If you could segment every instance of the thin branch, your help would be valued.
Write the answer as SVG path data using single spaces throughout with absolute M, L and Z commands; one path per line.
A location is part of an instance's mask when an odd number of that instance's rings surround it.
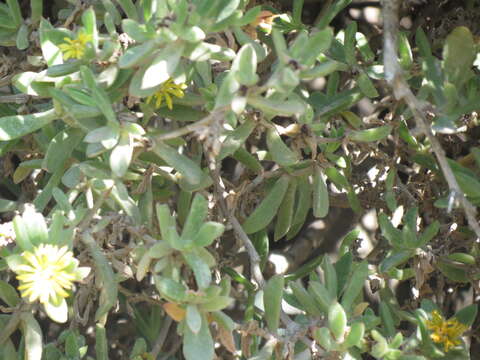
M 223 194 L 225 190 L 222 184 L 218 166 L 216 166 L 214 170 L 211 170 L 211 175 L 213 179 L 214 187 L 214 193 L 220 205 L 222 211 L 230 223 L 237 237 L 241 240 L 245 247 L 249 256 L 250 260 L 251 273 L 254 280 L 257 282 L 259 289 L 263 288 L 265 281 L 260 267 L 261 259 L 252 242 L 233 213 L 229 210 Z M 297 328 L 298 325 L 282 310 L 280 314 L 280 318 L 287 328 L 292 329 L 293 326 L 297 330 L 292 338 L 298 338 L 306 345 L 311 348 L 314 345 L 313 342 L 304 335 L 302 327 Z M 292 342 L 289 338 L 283 340 L 287 343 Z
M 0 96 L 0 103 L 15 103 L 19 104 L 26 103 L 30 97 L 29 95 L 23 94 L 16 94 L 12 95 L 8 95 Z
M 14 75 L 15 74 L 11 74 L 4 77 L 0 78 L 0 87 L 2 87 L 6 86 L 10 84 L 12 79 Z
M 260 288 L 264 285 L 265 281 L 260 268 L 261 259 L 252 242 L 233 213 L 229 210 L 223 194 L 224 190 L 219 173 L 218 166 L 211 173 L 214 182 L 215 194 L 222 210 L 222 211 L 227 218 L 237 236 L 242 242 L 246 249 L 250 259 L 251 271 L 253 277 Z
M 476 219 L 477 212 L 475 207 L 467 200 L 459 186 L 452 170 L 447 160 L 445 152 L 438 140 L 433 133 L 425 115 L 422 110 L 423 106 L 413 93 L 407 83 L 403 75 L 398 61 L 397 54 L 398 13 L 400 2 L 399 0 L 385 0 L 382 2 L 383 8 L 384 30 L 384 58 L 385 74 L 387 81 L 391 87 L 397 100 L 403 99 L 410 109 L 416 121 L 418 127 L 427 137 L 451 192 L 459 201 L 465 212 L 469 226 L 473 229 L 478 239 L 480 239 L 480 227 Z

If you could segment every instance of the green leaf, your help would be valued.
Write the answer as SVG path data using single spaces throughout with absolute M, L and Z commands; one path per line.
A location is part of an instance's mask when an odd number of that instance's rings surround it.
M 253 86 L 258 82 L 259 78 L 256 73 L 257 65 L 257 58 L 255 50 L 251 44 L 244 44 L 241 48 L 232 64 L 231 71 L 234 75 L 237 81 L 241 84 L 247 86 Z
M 267 145 L 271 156 L 274 161 L 278 164 L 282 166 L 290 166 L 298 162 L 298 158 L 297 154 L 292 151 L 282 140 L 275 127 L 272 127 L 267 130 Z
M 84 142 L 89 143 L 99 143 L 107 149 L 113 148 L 117 143 L 120 135 L 120 131 L 116 127 L 108 126 L 103 126 L 95 129 L 89 132 L 84 138 Z
M 356 40 L 355 36 L 357 32 L 358 27 L 356 22 L 352 20 L 348 25 L 345 30 L 344 39 L 344 44 L 345 58 L 347 63 L 351 66 L 357 66 L 356 53 L 356 49 L 355 44 Z
M 444 276 L 453 281 L 458 282 L 465 283 L 469 282 L 469 277 L 467 272 L 466 269 L 457 267 L 449 262 L 443 261 L 441 260 L 443 259 L 438 259 L 438 260 L 435 264 L 438 269 Z
M 375 98 L 379 96 L 379 94 L 375 87 L 375 86 L 369 77 L 366 73 L 362 71 L 357 78 L 357 83 L 360 89 L 364 95 L 370 98 Z
M 314 329 L 313 334 L 314 339 L 318 342 L 319 345 L 327 351 L 329 351 L 335 348 L 335 342 L 331 335 L 331 334 L 328 328 L 324 327 L 322 327 Z
M 171 147 L 161 142 L 159 142 L 153 147 L 152 151 L 160 157 L 169 165 L 175 169 L 182 174 L 185 179 L 189 183 L 193 185 L 198 185 L 202 184 L 207 176 L 203 172 L 199 166 L 193 161 L 189 158 L 184 155 L 179 153 Z
M 267 323 L 268 327 L 272 332 L 276 333 L 279 325 L 284 284 L 284 279 L 283 275 L 277 274 L 270 278 L 267 282 L 264 288 L 263 298 L 265 311 L 265 319 Z
M 428 39 L 422 28 L 423 27 L 418 27 L 416 33 L 416 44 L 418 48 L 420 54 L 425 60 L 424 66 L 426 78 L 432 83 L 434 90 L 433 94 L 436 104 L 440 104 L 444 103 L 443 87 L 444 79 L 439 64 L 439 62 L 432 54 Z
M 115 0 L 118 2 L 122 9 L 124 11 L 128 18 L 138 21 L 139 19 L 137 10 L 132 0 Z
M 13 221 L 13 224 L 16 235 L 16 242 L 21 246 L 23 250 L 29 250 L 32 248 L 29 245 L 37 246 L 43 243 L 48 243 L 48 231 L 45 220 L 42 214 L 37 212 L 30 207 L 28 207 L 23 214 L 22 217 L 16 216 Z
M 37 24 L 41 19 L 43 12 L 43 0 L 32 0 L 30 1 L 31 9 L 31 20 L 32 24 L 37 25 Z
M 405 214 L 403 220 L 402 236 L 405 246 L 409 248 L 415 248 L 417 243 L 417 230 L 416 230 L 418 214 L 418 207 L 411 207 Z
M 145 61 L 155 48 L 155 41 L 148 41 L 143 44 L 128 48 L 122 56 L 118 59 L 118 64 L 121 69 L 126 69 L 131 68 L 138 65 L 142 62 Z
M 73 151 L 76 147 L 81 141 L 84 135 L 82 131 L 72 128 L 74 129 L 65 130 L 58 133 L 51 141 L 48 147 L 43 163 L 43 167 L 49 172 L 53 173 L 63 167 L 65 162 L 71 155 Z
M 395 251 L 390 255 L 383 259 L 379 267 L 380 272 L 383 273 L 387 272 L 392 268 L 400 265 L 404 263 L 410 259 L 413 255 L 413 250 L 398 250 L 400 251 Z
M 168 45 L 159 52 L 145 71 L 142 78 L 141 89 L 144 91 L 148 91 L 155 88 L 166 81 L 173 76 L 179 62 L 185 46 L 181 43 L 175 42 Z
M 30 312 L 24 312 L 20 314 L 22 332 L 24 337 L 25 351 L 25 360 L 41 360 L 42 356 L 43 349 L 42 336 L 42 331 L 38 323 Z
M 295 212 L 292 220 L 292 224 L 287 235 L 287 240 L 294 238 L 298 234 L 306 220 L 308 213 L 310 210 L 312 202 L 312 188 L 308 180 L 308 177 L 304 176 L 298 179 L 297 192 L 297 198 Z
M 327 314 L 331 304 L 335 301 L 336 297 L 331 296 L 329 291 L 322 283 L 315 281 L 310 281 L 308 290 L 315 300 L 317 305 L 321 309 L 324 314 Z
M 296 178 L 295 180 L 294 178 L 290 180 L 290 183 L 279 209 L 275 226 L 274 235 L 274 242 L 286 235 L 290 228 L 292 222 L 294 207 L 297 184 Z
M 119 23 L 120 25 L 121 17 L 120 12 L 118 11 L 116 7 L 112 2 L 111 0 L 101 0 L 102 3 L 105 9 L 111 17 L 113 22 L 118 25 Z
M 378 219 L 382 234 L 389 242 L 391 246 L 395 248 L 400 249 L 404 248 L 402 232 L 394 227 L 390 221 L 385 213 L 379 213 Z
M 344 343 L 345 348 L 355 347 L 354 346 L 360 347 L 361 342 L 363 339 L 365 332 L 365 326 L 363 322 L 356 322 L 351 325 L 350 330 L 348 334 Z
M 5 341 L 0 349 L 0 358 L 5 359 L 19 359 L 20 357 L 16 350 L 14 345 L 10 338 Z M 59 358 L 52 357 L 48 357 L 48 359 L 57 360 L 59 360 Z M 0 326 L 4 326 L 1 322 Z
M 194 122 L 202 119 L 209 115 L 207 112 L 201 111 L 191 106 L 187 106 L 179 104 L 175 104 L 172 110 L 167 107 L 162 107 L 156 110 L 156 113 L 161 116 L 177 121 L 182 122 Z
M 98 47 L 99 38 L 98 36 L 98 32 L 95 13 L 92 7 L 90 7 L 84 11 L 83 12 L 82 17 L 82 21 L 84 26 L 85 32 L 86 35 L 90 36 L 92 40 L 93 48 L 96 51 Z
M 218 324 L 225 329 L 229 331 L 234 331 L 236 326 L 235 322 L 227 315 L 224 313 L 220 311 L 215 311 L 210 314 L 214 320 Z
M 234 159 L 238 161 L 245 166 L 245 167 L 258 174 L 262 172 L 263 168 L 261 164 L 256 157 L 250 154 L 247 150 L 243 148 L 239 148 L 232 156 Z
M 476 319 L 478 311 L 478 305 L 476 304 L 472 304 L 470 305 L 465 307 L 458 311 L 457 311 L 453 317 L 455 318 L 461 323 L 467 326 L 472 326 Z
M 16 25 L 19 26 L 23 23 L 23 19 L 21 12 L 20 7 L 18 0 L 6 0 L 6 2 L 8 6 L 13 20 Z
M 42 18 L 40 22 L 39 31 L 40 44 L 43 56 L 48 66 L 50 66 L 63 63 L 63 55 L 60 49 L 53 40 L 53 35 L 51 31 L 55 28 L 46 20 Z
M 333 39 L 333 30 L 330 28 L 326 28 L 316 32 L 310 36 L 306 44 L 298 56 L 298 60 L 303 64 L 308 67 L 314 65 L 317 58 L 321 54 L 328 50 L 330 46 Z
M 206 312 L 210 312 L 219 311 L 231 305 L 233 299 L 227 296 L 215 296 L 207 302 L 201 305 L 200 304 L 201 311 Z
M 355 240 L 357 239 L 359 234 L 360 234 L 360 230 L 356 229 L 355 229 L 351 231 L 343 238 L 338 255 L 341 256 L 345 255 L 346 253 L 350 251 L 350 248 Z
M 2 32 L 2 37 L 9 37 L 13 36 L 13 34 L 18 27 L 18 24 L 15 23 L 15 21 L 11 15 L 11 11 L 5 3 L 1 3 L 0 6 L 0 19 L 1 23 L 0 28 L 6 29 L 4 35 Z
M 54 321 L 58 323 L 66 323 L 68 319 L 68 307 L 66 302 L 65 299 L 61 299 L 63 300 L 57 305 L 58 304 L 48 303 L 44 304 L 44 309 L 49 318 Z
M 16 40 L 16 47 L 20 50 L 24 50 L 28 48 L 29 44 L 29 40 L 28 38 L 29 34 L 29 30 L 27 25 L 26 24 L 22 24 L 19 29 L 17 33 Z
M 344 308 L 337 302 L 336 302 L 330 306 L 328 313 L 328 326 L 330 330 L 336 339 L 342 338 L 345 332 L 347 321 L 347 317 Z
M 309 69 L 305 69 L 300 71 L 299 76 L 302 80 L 310 80 L 321 77 L 324 77 L 333 73 L 338 70 L 345 70 L 346 65 L 339 62 L 332 60 L 328 59 L 323 61 L 319 64 Z
M 0 120 L 0 141 L 6 141 L 18 138 L 28 134 L 41 128 L 58 118 L 54 109 L 51 109 L 44 112 L 25 115 L 20 115 L 1 117 Z
M 134 145 L 130 134 L 126 132 L 122 132 L 119 140 L 117 146 L 113 149 L 109 158 L 110 167 L 114 175 L 118 177 L 123 177 L 127 171 L 129 166 L 132 159 Z
M 108 344 L 106 334 L 106 330 L 104 326 L 98 323 L 96 324 L 95 333 L 95 348 L 96 360 L 108 360 Z
M 384 327 L 385 335 L 389 337 L 393 337 L 395 333 L 395 325 L 391 311 L 389 306 L 386 302 L 382 301 L 379 305 L 379 311 L 382 322 L 382 324 Z
M 67 357 L 75 359 L 80 357 L 80 346 L 79 341 L 78 343 L 79 338 L 76 331 L 72 330 L 68 330 L 64 333 L 66 334 L 65 339 L 65 355 L 67 355 Z
M 254 211 L 245 221 L 242 226 L 247 234 L 251 234 L 261 230 L 267 226 L 272 220 L 276 214 L 282 202 L 288 188 L 290 180 L 285 176 L 280 177 L 271 190 Z
M 160 228 L 162 239 L 168 242 L 172 248 L 179 250 L 182 249 L 184 244 L 181 241 L 176 229 L 176 223 L 175 219 L 171 214 L 168 205 L 164 204 L 157 204 L 156 209 L 157 217 Z
M 403 32 L 399 32 L 398 39 L 399 62 L 402 68 L 406 70 L 408 70 L 412 67 L 413 63 L 413 56 L 412 51 L 407 35 Z
M 54 188 L 59 186 L 60 182 L 65 170 L 65 166 L 64 166 L 57 169 L 49 178 L 47 183 L 36 197 L 33 202 L 33 204 L 37 211 L 43 211 L 52 197 L 52 192 Z
M 167 300 L 180 303 L 185 301 L 187 297 L 187 289 L 184 285 L 169 278 L 157 276 L 154 276 L 155 282 L 156 287 L 160 294 L 166 298 Z
M 456 28 L 447 36 L 443 51 L 443 67 L 448 81 L 454 84 L 459 88 L 474 75 L 471 70 L 472 65 L 477 53 L 473 35 L 467 27 L 461 26 Z
M 308 315 L 318 317 L 322 316 L 322 312 L 315 302 L 313 297 L 307 292 L 299 280 L 295 282 L 290 282 L 289 286 L 292 290 L 295 297 L 300 303 L 302 307 L 307 313 Z
M 199 194 L 196 194 L 192 202 L 190 211 L 185 223 L 181 236 L 184 242 L 185 241 L 191 242 L 195 237 L 198 233 L 208 213 L 208 202 L 205 197 Z
M 20 298 L 17 292 L 14 287 L 5 281 L 1 280 L 0 281 L 0 299 L 4 302 L 10 307 L 15 307 L 20 302 Z
M 112 104 L 105 90 L 99 86 L 98 86 L 95 75 L 89 67 L 83 65 L 80 69 L 81 77 L 85 85 L 92 93 L 93 98 L 97 104 L 97 106 L 101 111 L 109 123 L 113 126 L 118 126 L 118 121 L 115 113 L 112 107 Z
M 243 145 L 254 129 L 256 125 L 256 122 L 248 118 L 243 124 L 239 126 L 231 133 L 227 136 L 225 140 L 222 144 L 222 148 L 218 157 L 219 160 L 223 160 L 225 157 L 230 156 L 242 145 Z
M 197 253 L 188 251 L 183 251 L 182 254 L 185 259 L 187 263 L 193 270 L 196 282 L 199 289 L 205 289 L 210 285 L 211 281 L 211 273 L 208 264 L 203 261 L 198 255 Z
M 369 63 L 374 61 L 375 59 L 375 55 L 371 49 L 369 45 L 369 41 L 363 33 L 357 32 L 355 35 L 357 46 L 365 62 Z
M 124 32 L 128 34 L 129 38 L 130 37 L 138 43 L 142 43 L 147 41 L 150 37 L 148 32 L 146 31 L 146 27 L 145 25 L 141 25 L 136 21 L 128 18 L 122 20 L 122 28 Z
M 338 0 L 334 2 L 332 3 L 334 4 L 331 3 L 325 12 L 322 12 L 322 16 L 319 19 L 316 25 L 319 29 L 322 29 L 329 25 L 330 23 L 337 14 L 352 2 L 352 0 Z
M 355 301 L 361 292 L 363 288 L 365 282 L 368 276 L 368 263 L 365 261 L 363 261 L 354 268 L 353 273 L 346 285 L 344 293 L 342 297 L 341 303 L 346 311 L 350 313 L 353 310 L 352 307 Z
M 346 177 L 336 168 L 332 166 L 332 167 L 327 168 L 325 169 L 325 173 L 329 180 L 330 180 L 334 183 L 337 188 L 342 189 L 348 189 L 351 187 Z
M 226 75 L 221 84 L 215 100 L 215 109 L 222 108 L 220 107 L 230 106 L 235 96 L 237 91 L 240 87 L 240 85 L 236 79 L 233 73 L 230 73 Z
M 292 99 L 290 100 L 277 100 L 269 99 L 259 96 L 250 96 L 246 99 L 250 105 L 270 114 L 274 114 L 277 116 L 283 116 L 287 117 L 295 115 L 299 116 L 306 111 L 306 107 L 304 103 L 300 101 Z
M 330 258 L 327 256 L 325 256 L 322 263 L 322 269 L 324 273 L 324 275 L 325 285 L 328 290 L 331 297 L 331 298 L 336 299 L 338 291 L 338 287 L 337 276 L 336 271 L 331 262 Z
M 202 317 L 196 305 L 188 305 L 186 311 L 186 322 L 191 331 L 195 334 L 199 334 L 197 333 L 201 330 L 202 322 Z
M 117 303 L 118 291 L 117 282 L 113 270 L 106 257 L 91 235 L 88 233 L 83 233 L 82 240 L 87 247 L 95 263 L 95 271 L 101 285 L 100 292 L 100 302 L 95 314 L 95 322 L 107 315 L 111 308 Z
M 337 296 L 340 296 L 345 288 L 345 286 L 348 281 L 350 276 L 351 276 L 351 272 L 353 264 L 353 256 L 351 252 L 348 252 L 341 256 L 341 257 L 334 265 L 337 276 L 337 285 L 338 283 L 337 292 Z
M 461 252 L 455 252 L 447 255 L 447 258 L 450 260 L 461 263 L 467 265 L 475 265 L 476 261 L 475 257 L 469 254 Z
M 196 246 L 205 247 L 211 245 L 215 239 L 221 236 L 225 230 L 225 226 L 222 224 L 214 222 L 205 222 L 200 228 L 198 232 L 195 236 L 192 243 Z
M 186 360 L 212 360 L 214 357 L 214 343 L 211 335 L 209 330 L 207 318 L 203 317 L 201 327 L 198 333 L 194 333 L 189 326 L 186 326 L 183 338 L 183 354 Z
M 329 196 L 328 189 L 321 170 L 319 167 L 315 167 L 313 178 L 313 213 L 315 217 L 319 218 L 323 218 L 328 214 L 329 210 Z
M 338 93 L 332 96 L 327 96 L 320 92 L 313 92 L 307 101 L 314 107 L 317 116 L 319 116 L 327 118 L 340 112 L 347 110 L 361 100 L 364 96 L 359 88 L 355 88 L 347 90 Z M 337 74 L 336 72 L 331 75 Z
M 141 216 L 138 207 L 134 201 L 129 195 L 126 186 L 120 181 L 115 180 L 115 185 L 111 189 L 111 196 L 120 206 L 124 210 L 126 214 L 130 216 L 136 224 L 141 224 Z
M 348 134 L 348 138 L 354 141 L 364 142 L 368 142 L 379 141 L 387 137 L 390 133 L 393 127 L 389 125 L 385 125 L 379 127 L 370 129 L 353 131 Z

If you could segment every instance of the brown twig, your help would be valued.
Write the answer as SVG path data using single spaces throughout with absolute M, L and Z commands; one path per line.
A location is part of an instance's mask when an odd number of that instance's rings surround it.
M 30 97 L 29 95 L 23 94 L 16 94 L 12 95 L 8 95 L 0 96 L 0 103 L 14 103 L 19 104 L 26 103 Z
M 222 211 L 227 218 L 233 229 L 237 237 L 241 240 L 245 247 L 250 258 L 251 272 L 253 277 L 260 288 L 263 287 L 265 281 L 262 273 L 260 267 L 261 260 L 259 255 L 252 242 L 233 213 L 229 210 L 225 199 L 223 196 L 224 189 L 222 183 L 219 173 L 219 169 L 217 165 L 214 170 L 210 172 L 213 179 L 216 197 L 219 202 Z
M 214 170 L 211 170 L 215 191 L 215 195 L 220 205 L 222 211 L 230 223 L 237 237 L 241 240 L 245 247 L 249 256 L 250 260 L 251 274 L 260 289 L 266 284 L 260 267 L 261 259 L 252 242 L 233 213 L 229 210 L 223 194 L 225 190 L 222 185 L 221 178 L 219 174 L 219 167 L 215 166 Z M 289 316 L 282 311 L 281 311 L 280 316 L 281 320 L 289 330 L 295 329 L 292 336 L 282 340 L 287 345 L 294 342 L 298 339 L 311 348 L 314 345 L 312 341 L 305 336 L 303 331 L 304 327 L 291 320 Z
M 423 110 L 423 106 L 413 93 L 407 83 L 403 75 L 398 61 L 397 54 L 398 13 L 400 2 L 399 0 L 384 0 L 382 3 L 383 8 L 384 30 L 384 42 L 383 46 L 384 56 L 385 77 L 392 89 L 395 97 L 398 100 L 403 99 L 410 109 L 416 121 L 418 127 L 426 136 L 431 144 L 431 148 L 437 159 L 438 163 L 447 182 L 452 195 L 458 199 L 465 212 L 469 226 L 473 229 L 478 239 L 480 239 L 480 226 L 476 219 L 477 212 L 474 206 L 467 200 L 459 186 L 452 170 L 447 160 L 445 152 L 440 143 L 433 133 Z

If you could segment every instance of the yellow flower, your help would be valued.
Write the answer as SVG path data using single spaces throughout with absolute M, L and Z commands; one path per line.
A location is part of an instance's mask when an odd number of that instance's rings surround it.
M 435 310 L 432 313 L 432 319 L 426 321 L 427 328 L 432 331 L 431 338 L 435 343 L 443 343 L 445 352 L 448 352 L 450 348 L 454 347 L 461 343 L 460 337 L 468 328 L 466 325 L 462 324 L 454 318 L 448 319 L 450 320 L 445 320 L 439 312 Z
M 159 108 L 162 104 L 164 98 L 168 108 L 171 110 L 173 109 L 172 96 L 174 96 L 181 99 L 184 95 L 184 90 L 187 86 L 184 84 L 175 84 L 171 78 L 162 84 L 160 88 L 157 92 L 152 95 L 148 97 L 146 102 L 149 104 L 155 100 L 155 105 L 154 103 L 155 108 Z
M 65 37 L 64 39 L 66 43 L 58 45 L 63 53 L 64 60 L 73 59 L 79 59 L 83 57 L 86 49 L 87 42 L 91 41 L 91 36 L 81 32 L 78 35 L 77 39 L 72 39 Z
M 24 251 L 20 256 L 21 263 L 13 269 L 18 274 L 17 278 L 20 282 L 18 289 L 21 293 L 22 297 L 27 298 L 29 302 L 33 302 L 38 299 L 42 304 L 58 304 L 62 303 L 63 299 L 69 296 L 68 290 L 73 289 L 73 282 L 82 280 L 88 274 L 89 268 L 78 267 L 78 260 L 73 257 L 73 253 L 65 246 L 61 248 L 55 245 L 45 244 L 41 244 L 31 251 Z

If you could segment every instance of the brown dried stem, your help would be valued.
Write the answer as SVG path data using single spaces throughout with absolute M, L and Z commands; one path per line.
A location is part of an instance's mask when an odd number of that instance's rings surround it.
M 480 227 L 477 221 L 476 216 L 477 212 L 475 207 L 467 200 L 460 188 L 446 157 L 445 152 L 438 140 L 433 133 L 423 110 L 423 106 L 413 93 L 407 83 L 402 73 L 397 54 L 397 36 L 399 24 L 398 13 L 400 2 L 399 0 L 383 0 L 384 40 L 383 48 L 384 52 L 384 56 L 385 76 L 393 91 L 394 95 L 397 100 L 403 99 L 410 109 L 416 121 L 418 128 L 425 134 L 429 141 L 436 158 L 449 187 L 451 194 L 458 199 L 465 212 L 469 226 L 473 229 L 478 239 L 480 239 Z

